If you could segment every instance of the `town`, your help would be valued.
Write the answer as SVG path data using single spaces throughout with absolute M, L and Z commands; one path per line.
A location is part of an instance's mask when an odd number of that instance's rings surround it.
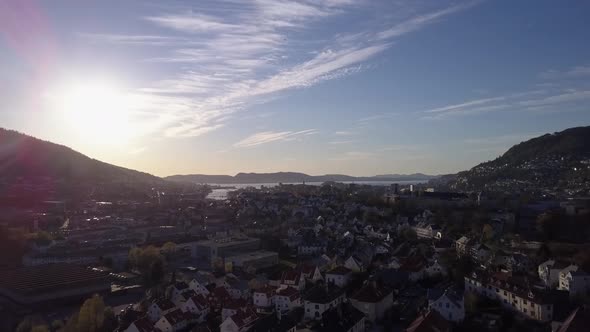
M 144 198 L 72 202 L 46 201 L 33 208 L 12 208 L 11 220 L 2 223 L 4 261 L 21 260 L 19 266 L 0 270 L 0 307 L 4 329 L 22 331 L 114 331 L 141 332 L 220 331 L 224 332 L 363 331 L 581 331 L 589 326 L 590 274 L 590 222 L 590 199 L 562 197 L 547 198 L 481 192 L 466 194 L 435 191 L 425 183 L 378 185 L 327 182 L 320 185 L 282 184 L 230 190 L 226 197 L 210 198 L 211 187 L 198 185 L 183 193 L 165 194 L 153 191 Z

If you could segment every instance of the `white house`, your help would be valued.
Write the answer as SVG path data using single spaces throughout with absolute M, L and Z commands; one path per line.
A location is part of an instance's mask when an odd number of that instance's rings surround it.
M 253 292 L 253 303 L 256 307 L 265 308 L 271 307 L 274 303 L 273 300 L 276 292 L 276 288 L 271 286 L 265 286 Z
M 321 272 L 318 266 L 316 265 L 304 264 L 297 268 L 298 271 L 300 271 L 306 280 L 312 282 L 310 283 L 314 283 L 318 281 L 323 279 Z
M 157 328 L 163 332 L 176 332 L 186 328 L 189 322 L 186 314 L 180 309 L 176 309 L 163 315 L 154 325 Z
M 196 279 L 192 279 L 189 283 L 189 288 L 196 292 L 196 293 L 201 295 L 206 296 L 210 293 L 209 292 L 206 287 L 206 285 L 203 281 L 199 281 L 195 278 Z
M 326 273 L 326 283 L 335 285 L 341 288 L 347 286 L 352 279 L 352 270 L 346 267 L 342 266 L 338 266 L 331 270 Z
M 543 282 L 546 286 L 551 288 L 559 286 L 559 273 L 564 269 L 570 265 L 566 263 L 559 261 L 552 260 L 548 260 L 538 266 L 538 273 L 539 277 Z
M 137 320 L 130 324 L 129 327 L 124 331 L 127 332 L 156 332 L 156 327 L 155 329 L 154 324 L 148 317 L 144 317 L 142 318 Z
M 175 305 L 169 300 L 162 299 L 154 302 L 149 306 L 148 311 L 148 316 L 151 321 L 154 322 L 160 319 L 163 315 L 172 311 L 176 309 Z
M 210 311 L 210 307 L 208 302 L 207 302 L 206 298 L 201 295 L 197 295 L 190 298 L 185 302 L 181 308 L 185 312 L 190 312 L 194 314 L 197 318 L 198 322 L 203 322 Z
M 251 328 L 253 324 L 257 321 L 258 317 L 254 311 L 250 310 L 239 310 L 236 314 L 226 318 L 222 322 L 220 326 L 220 332 L 242 332 L 246 331 Z
M 363 272 L 365 269 L 365 267 L 361 261 L 353 256 L 351 256 L 345 261 L 344 266 L 354 272 Z
M 301 272 L 293 270 L 283 272 L 281 277 L 280 284 L 281 287 L 291 287 L 295 288 L 300 291 L 303 291 L 305 288 L 305 278 Z
M 457 322 L 463 321 L 465 317 L 465 310 L 464 297 L 463 293 L 451 288 L 445 290 L 433 289 L 429 289 L 427 295 L 429 309 L 436 311 L 444 318 L 450 321 Z
M 513 281 L 510 276 L 503 273 L 497 273 L 491 276 L 475 272 L 470 276 L 465 276 L 465 291 L 472 292 L 499 301 L 504 308 L 517 312 L 530 319 L 546 322 L 552 321 L 553 317 L 553 304 L 547 296 L 542 292 L 535 289 L 524 287 Z
M 304 304 L 304 318 L 308 320 L 312 319 L 315 320 L 320 320 L 324 312 L 341 304 L 345 298 L 345 293 L 340 287 L 334 287 L 316 286 L 307 292 Z
M 299 291 L 291 287 L 286 288 L 281 288 L 276 291 L 273 301 L 275 305 L 276 312 L 287 312 L 295 308 L 301 306 L 301 296 Z
M 367 320 L 374 322 L 383 319 L 386 313 L 393 305 L 393 291 L 385 286 L 377 285 L 373 281 L 367 283 L 357 292 L 350 298 L 351 304 L 357 309 L 364 313 Z
M 559 284 L 558 289 L 568 291 L 570 294 L 570 296 L 582 295 L 587 294 L 590 290 L 590 275 L 587 273 L 581 270 L 575 265 L 571 265 L 559 272 Z
M 426 266 L 425 270 L 425 274 L 430 277 L 439 276 L 446 276 L 448 273 L 447 269 L 438 262 L 438 260 L 434 260 L 434 261 Z

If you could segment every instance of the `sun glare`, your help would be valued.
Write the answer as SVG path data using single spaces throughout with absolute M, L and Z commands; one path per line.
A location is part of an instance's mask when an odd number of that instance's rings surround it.
M 56 111 L 60 113 L 64 121 L 80 139 L 93 144 L 123 144 L 129 141 L 133 134 L 133 128 L 130 117 L 134 108 L 132 95 L 111 82 L 81 82 L 65 84 L 50 95 Z

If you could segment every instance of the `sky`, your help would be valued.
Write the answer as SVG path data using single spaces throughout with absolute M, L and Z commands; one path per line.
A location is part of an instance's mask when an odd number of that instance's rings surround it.
M 99 160 L 161 176 L 196 173 L 233 175 L 239 172 L 298 171 L 316 175 L 329 174 L 369 175 L 418 172 L 437 174 L 456 172 L 497 157 L 511 146 L 532 137 L 590 123 L 590 2 L 583 0 L 560 1 L 334 0 L 253 0 L 143 1 L 0 0 L 0 126 L 67 146 Z

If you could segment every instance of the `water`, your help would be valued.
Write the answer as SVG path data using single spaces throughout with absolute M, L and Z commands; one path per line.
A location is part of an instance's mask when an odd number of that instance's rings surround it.
M 224 200 L 228 198 L 228 193 L 236 190 L 245 188 L 252 187 L 259 189 L 263 186 L 267 188 L 275 187 L 279 185 L 279 183 L 263 183 L 241 184 L 219 184 L 209 183 L 208 185 L 214 186 L 233 187 L 235 188 L 212 189 L 212 191 L 206 198 L 217 200 Z M 370 185 L 379 186 L 388 186 L 396 183 L 400 185 L 420 184 L 429 182 L 426 180 L 409 180 L 411 181 L 406 180 L 404 181 L 349 181 L 341 182 L 339 183 L 352 184 Z M 310 185 L 319 186 L 325 182 L 306 182 L 305 185 Z M 301 183 L 282 183 L 285 184 L 303 184 Z

